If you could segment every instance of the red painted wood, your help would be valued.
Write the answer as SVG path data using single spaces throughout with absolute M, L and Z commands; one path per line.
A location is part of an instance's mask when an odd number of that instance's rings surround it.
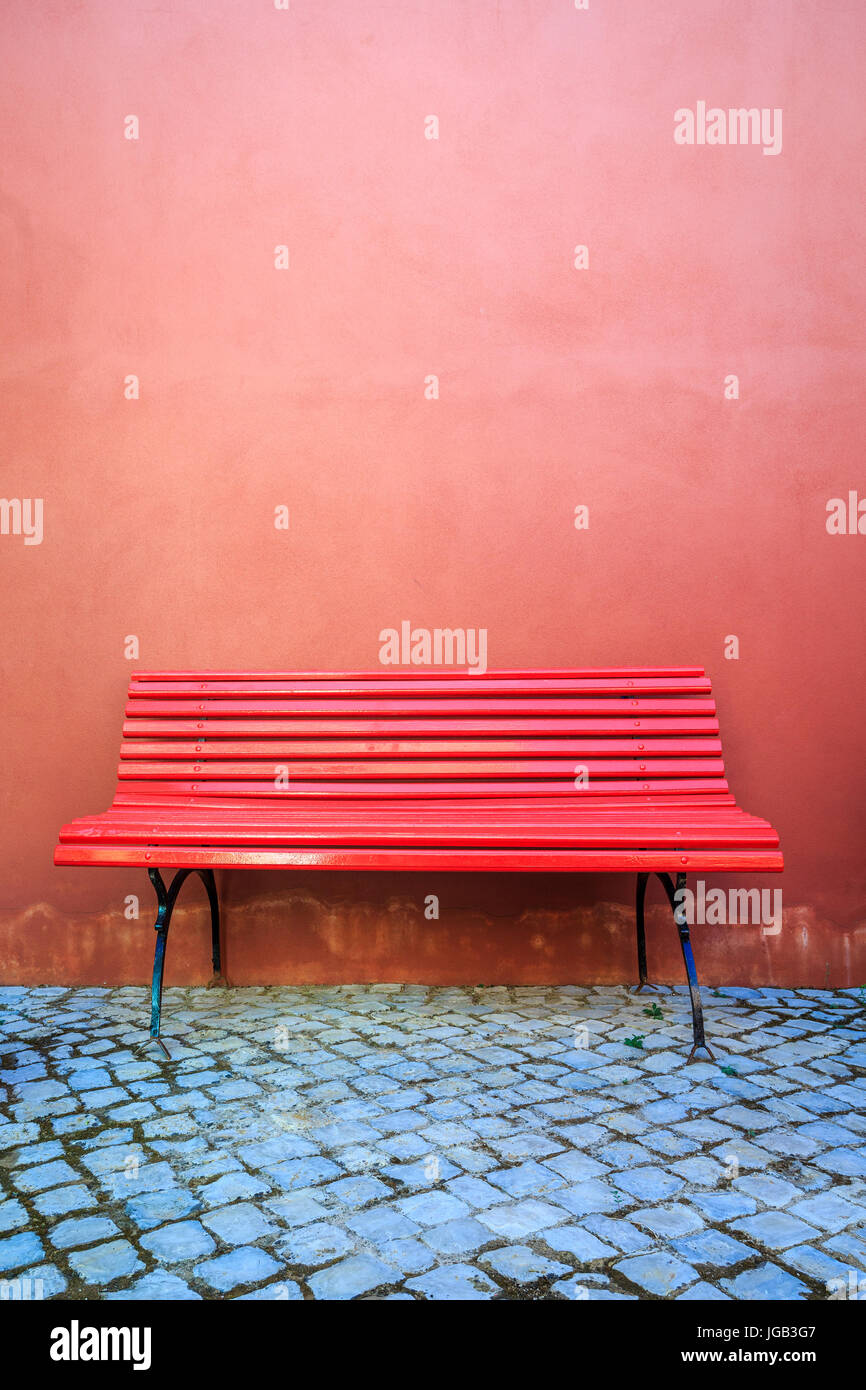
M 297 762 L 275 760 L 272 755 L 269 759 L 241 760 L 203 759 L 199 762 L 147 761 L 120 761 L 118 775 L 122 778 L 199 778 L 273 780 L 276 774 L 283 773 L 290 778 L 337 781 L 403 779 L 463 779 L 472 783 L 489 778 L 561 778 L 573 780 L 577 769 L 574 759 L 492 760 L 483 759 L 417 760 L 330 760 Z M 644 772 L 653 777 L 721 775 L 725 768 L 721 759 L 695 758 L 665 759 L 636 755 L 630 758 L 614 759 L 583 758 L 579 764 L 588 777 L 635 777 Z
M 561 872 L 690 872 L 743 871 L 780 872 L 784 866 L 781 852 L 767 849 L 692 850 L 684 853 L 668 850 L 565 850 L 427 849 L 397 850 L 379 849 L 251 850 L 162 846 L 157 851 L 138 846 L 98 847 L 60 844 L 55 852 L 55 864 L 122 866 L 261 868 L 309 868 L 355 870 L 399 870 Z
M 383 667 L 376 671 L 324 672 L 224 671 L 134 671 L 131 676 L 131 685 L 156 681 L 181 682 L 228 680 L 236 685 L 251 680 L 301 680 L 321 682 L 340 681 L 371 682 L 385 678 L 387 669 Z M 703 677 L 706 673 L 703 667 L 663 667 L 659 668 L 616 668 L 550 669 L 532 668 L 488 670 L 485 678 L 509 681 L 531 678 L 557 679 Z M 401 668 L 396 680 L 429 682 L 432 676 L 429 669 Z M 444 673 L 442 679 L 454 678 Z
M 615 792 L 619 786 L 631 791 L 652 790 L 658 793 L 689 790 L 727 790 L 727 784 L 722 778 L 625 778 L 619 779 L 597 778 L 586 783 L 579 792 L 573 789 L 574 776 L 539 781 L 398 781 L 380 782 L 311 780 L 295 777 L 284 787 L 275 785 L 273 780 L 220 780 L 202 777 L 192 780 L 163 778 L 161 783 L 176 796 L 190 797 L 206 788 L 210 796 L 218 795 L 289 799 L 304 797 L 331 799 L 365 799 L 373 803 L 380 799 L 407 798 L 422 800 L 434 797 L 548 796 L 556 792 L 589 798 Z M 130 780 L 128 785 L 135 786 L 135 780 Z
M 369 740 L 265 740 L 209 739 L 204 737 L 198 742 L 175 740 L 125 740 L 120 749 L 121 760 L 151 759 L 304 759 L 362 757 L 368 759 L 416 758 L 426 756 L 457 759 L 471 755 L 488 758 L 519 758 L 531 755 L 546 757 L 565 755 L 570 758 L 619 755 L 652 758 L 696 754 L 706 756 L 721 753 L 721 741 L 715 738 L 677 738 L 517 739 L 491 738 L 487 739 L 411 740 L 395 739 Z
M 434 699 L 455 696 L 460 698 L 541 696 L 615 695 L 708 693 L 712 687 L 706 677 L 676 678 L 635 677 L 593 678 L 515 678 L 500 680 L 479 676 L 417 680 L 412 684 L 412 699 L 426 695 Z M 129 693 L 131 699 L 169 697 L 173 700 L 216 698 L 245 699 L 260 697 L 324 697 L 353 699 L 405 694 L 405 681 L 399 678 L 382 678 L 363 681 L 339 680 L 307 680 L 288 677 L 283 679 L 215 680 L 131 683 Z
M 163 715 L 189 717 L 194 711 L 208 716 L 251 717 L 380 717 L 384 715 L 413 717 L 485 715 L 559 716 L 649 714 L 697 714 L 709 717 L 715 714 L 714 700 L 700 696 L 644 698 L 642 694 L 634 697 L 593 695 L 553 698 L 502 694 L 485 697 L 483 704 L 477 698 L 440 696 L 417 697 L 412 692 L 402 696 L 332 698 L 327 696 L 259 697 L 240 693 L 234 698 L 203 695 L 196 699 L 129 697 L 126 709 L 127 717 Z
M 63 826 L 55 862 L 109 865 L 450 869 L 553 871 L 781 868 L 777 834 L 767 822 L 742 812 L 727 789 L 711 685 L 700 668 L 490 672 L 480 675 L 415 670 L 356 673 L 135 673 L 130 683 L 115 797 L 110 811 Z M 589 782 L 575 789 L 576 769 L 587 768 Z M 287 768 L 288 786 L 276 784 Z
M 158 718 L 127 718 L 123 724 L 123 736 L 133 738 L 204 736 L 209 739 L 239 739 L 251 734 L 260 739 L 291 737 L 337 737 L 404 738 L 433 735 L 437 738 L 528 735 L 541 738 L 573 735 L 583 737 L 623 735 L 641 737 L 667 735 L 718 735 L 718 719 L 700 715 L 658 716 L 652 711 L 630 709 L 630 714 L 623 718 L 616 715 L 520 718 L 487 718 L 468 715 L 461 719 L 360 718 L 346 719 L 335 717 L 321 720 L 297 718 L 273 719 L 263 717 L 235 719 L 229 717 L 213 718 L 203 715 L 200 719 Z

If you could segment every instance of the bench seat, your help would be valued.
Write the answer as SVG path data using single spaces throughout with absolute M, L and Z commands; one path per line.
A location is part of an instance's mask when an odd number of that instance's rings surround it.
M 702 668 L 639 668 L 584 671 L 505 671 L 479 675 L 409 671 L 354 673 L 136 673 L 131 679 L 114 800 L 107 812 L 74 820 L 61 829 L 55 864 L 147 867 L 161 904 L 156 931 L 166 931 L 173 900 L 158 870 L 177 869 L 177 888 L 190 871 L 203 876 L 216 914 L 215 868 L 552 872 L 628 872 L 638 874 L 638 951 L 642 985 L 646 983 L 642 896 L 650 873 L 661 877 L 675 912 L 695 1006 L 696 984 L 686 922 L 678 920 L 674 893 L 689 872 L 768 872 L 784 867 L 778 834 L 768 822 L 739 808 L 728 787 L 711 684 Z M 215 925 L 214 960 L 218 974 L 219 944 Z

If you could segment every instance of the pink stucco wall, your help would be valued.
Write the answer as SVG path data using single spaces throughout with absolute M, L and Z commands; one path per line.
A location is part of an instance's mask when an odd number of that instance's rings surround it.
M 706 928 L 697 950 L 705 979 L 860 985 L 866 978 L 863 737 L 865 536 L 827 532 L 827 501 L 864 496 L 863 48 L 866 12 L 860 4 L 594 0 L 582 11 L 569 0 L 290 0 L 217 0 L 160 7 L 6 1 L 2 7 L 2 300 L 3 496 L 44 499 L 42 544 L 0 534 L 3 595 L 0 979 L 144 980 L 152 947 L 149 885 L 134 871 L 56 870 L 50 861 L 59 824 L 110 801 L 133 635 L 145 668 L 363 668 L 377 665 L 380 629 L 400 625 L 487 627 L 491 667 L 704 664 L 714 677 L 732 786 L 743 806 L 774 821 L 786 852 L 784 933 Z M 633 973 L 625 881 L 482 880 L 234 875 L 222 880 L 233 979 L 626 979 Z M 675 143 L 675 112 L 698 105 L 781 111 L 781 147 Z M 170 981 L 206 976 L 203 917 L 193 891 L 171 945 Z M 658 918 L 658 972 L 679 979 L 670 928 Z M 423 922 L 423 897 L 439 887 L 441 922 Z M 126 894 L 141 894 L 142 921 L 123 919 Z M 589 507 L 589 529 L 574 529 L 575 506 Z M 290 507 L 289 531 L 274 528 L 277 506 Z M 275 269 L 275 247 L 288 247 L 289 269 Z

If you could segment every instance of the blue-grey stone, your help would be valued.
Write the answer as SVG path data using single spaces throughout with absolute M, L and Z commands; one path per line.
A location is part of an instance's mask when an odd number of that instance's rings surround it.
M 482 1271 L 467 1264 L 452 1264 L 442 1266 L 407 1281 L 406 1287 L 418 1292 L 430 1301 L 476 1301 L 490 1299 L 499 1291 L 497 1285 Z
M 52 1244 L 59 1249 L 64 1249 L 92 1244 L 98 1241 L 104 1241 L 119 1233 L 118 1227 L 109 1217 L 89 1216 L 78 1218 L 68 1218 L 52 1228 L 49 1235 Z
M 289 1263 L 307 1266 L 317 1266 L 328 1263 L 354 1249 L 356 1243 L 350 1234 L 342 1228 L 327 1222 L 323 1222 L 295 1229 L 280 1241 L 278 1251 Z
M 288 1226 L 293 1227 L 307 1225 L 329 1215 L 328 1207 L 311 1191 L 303 1191 L 284 1197 L 268 1199 L 265 1205 Z
M 675 1301 L 730 1301 L 727 1295 L 714 1286 L 702 1281 L 697 1284 L 693 1285 L 683 1293 L 677 1295 Z
M 307 1281 L 317 1300 L 349 1300 L 377 1288 L 398 1282 L 398 1272 L 377 1258 L 364 1254 L 349 1257 L 314 1274 Z
M 818 1236 L 818 1232 L 810 1225 L 789 1213 L 780 1211 L 766 1211 L 733 1223 L 733 1229 L 744 1234 L 751 1240 L 770 1249 L 782 1250 L 792 1245 L 805 1243 Z
M 169 1264 L 199 1258 L 212 1252 L 215 1248 L 215 1243 L 199 1222 L 190 1220 L 172 1223 L 148 1232 L 141 1237 L 141 1244 L 152 1252 L 159 1261 Z
M 612 1174 L 610 1180 L 613 1186 L 629 1193 L 639 1200 L 646 1202 L 663 1201 L 681 1191 L 684 1185 L 681 1179 L 661 1168 L 647 1166 Z
M 363 1239 L 375 1245 L 416 1235 L 420 1229 L 417 1223 L 389 1206 L 381 1206 L 359 1213 L 348 1219 L 346 1224 Z
M 0 1232 L 6 1232 L 17 1229 L 28 1224 L 28 1214 L 22 1203 L 13 1197 L 0 1203 Z
M 229 1172 L 223 1176 L 198 1188 L 197 1194 L 207 1207 L 212 1208 L 222 1206 L 238 1199 L 249 1198 L 269 1192 L 271 1188 L 269 1183 L 242 1172 Z
M 343 1178 L 328 1184 L 326 1191 L 327 1196 L 335 1196 L 342 1203 L 355 1209 L 370 1202 L 390 1195 L 391 1189 L 375 1177 L 364 1175 Z
M 141 1230 L 148 1230 L 161 1225 L 166 1222 L 182 1218 L 198 1208 L 201 1204 L 193 1193 L 178 1188 L 142 1194 L 132 1198 L 126 1204 L 126 1212 Z
M 491 1251 L 480 1258 L 482 1262 L 506 1279 L 520 1283 L 534 1282 L 542 1278 L 569 1273 L 570 1267 L 558 1261 L 551 1260 L 535 1252 L 525 1245 L 517 1245 Z
M 30 1231 L 21 1231 L 0 1241 L 0 1271 L 4 1272 L 20 1268 L 40 1258 L 44 1253 L 43 1245 L 36 1234 Z
M 208 1213 L 202 1216 L 202 1222 L 226 1244 L 248 1245 L 264 1237 L 275 1233 L 278 1228 L 264 1216 L 258 1208 L 250 1203 L 238 1203 Z
M 10 1291 L 7 1296 L 11 1299 L 25 1301 L 46 1301 L 62 1295 L 67 1288 L 67 1281 L 63 1274 L 54 1265 L 45 1264 L 20 1271 L 12 1276 L 4 1275 L 4 1280 Z
M 192 1290 L 180 1277 L 163 1270 L 157 1270 L 144 1276 L 126 1289 L 106 1294 L 106 1301 L 201 1301 L 201 1295 Z
M 615 1266 L 616 1270 L 632 1282 L 652 1294 L 663 1297 L 697 1279 L 697 1272 L 691 1266 L 662 1250 L 624 1258 Z
M 785 1262 L 808 1277 L 824 1283 L 841 1278 L 847 1280 L 850 1266 L 841 1262 L 818 1248 L 807 1246 L 796 1246 L 787 1250 L 784 1257 Z
M 74 1183 L 78 1175 L 64 1160 L 57 1160 L 15 1173 L 13 1177 L 14 1185 L 24 1192 L 35 1193 L 66 1183 Z
M 237 1296 L 238 1301 L 303 1301 L 303 1294 L 299 1285 L 291 1280 L 281 1280 L 248 1293 Z
M 108 1284 L 120 1278 L 125 1278 L 144 1268 L 136 1253 L 134 1247 L 125 1240 L 119 1239 L 112 1242 L 76 1252 L 70 1255 L 69 1262 L 79 1275 L 86 1283 L 103 1285 Z
M 397 1200 L 394 1206 L 412 1222 L 417 1222 L 424 1226 L 435 1226 L 456 1218 L 468 1215 L 470 1210 L 466 1203 L 451 1193 L 442 1191 L 432 1191 Z
M 230 1252 L 194 1266 L 193 1274 L 218 1292 L 227 1292 L 239 1286 L 261 1282 L 278 1272 L 280 1265 L 264 1251 L 256 1247 L 237 1247 Z
M 722 1286 L 735 1300 L 757 1301 L 800 1300 L 808 1296 L 809 1290 L 802 1282 L 777 1266 L 767 1263 L 746 1271 L 733 1278 L 721 1280 Z
M 517 1203 L 490 1208 L 477 1213 L 477 1218 L 492 1231 L 506 1239 L 519 1239 L 535 1233 L 540 1229 L 567 1221 L 568 1212 L 538 1199 L 530 1198 Z
M 461 1217 L 429 1229 L 421 1236 L 424 1242 L 442 1255 L 459 1255 L 474 1251 L 491 1242 L 491 1232 L 472 1217 Z
M 617 1256 L 620 1252 L 600 1240 L 591 1232 L 580 1226 L 567 1225 L 543 1230 L 539 1233 L 538 1238 L 553 1249 L 569 1253 L 584 1264 Z
M 703 1231 L 696 1235 L 673 1241 L 673 1247 L 679 1255 L 693 1264 L 726 1267 L 743 1261 L 754 1256 L 755 1252 L 752 1248 L 724 1233 L 711 1228 Z

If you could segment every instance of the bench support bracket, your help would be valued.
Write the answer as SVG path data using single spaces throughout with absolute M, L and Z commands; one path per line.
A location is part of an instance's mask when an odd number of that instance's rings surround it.
M 172 912 L 181 887 L 191 873 L 197 874 L 201 879 L 207 892 L 211 913 L 213 975 L 207 986 L 227 985 L 221 969 L 220 924 L 218 899 L 215 878 L 212 869 L 180 868 L 167 888 L 158 869 L 149 868 L 148 875 L 157 895 L 158 910 L 155 928 L 157 936 L 152 981 L 150 1035 L 169 1057 L 168 1051 L 159 1036 L 166 945 Z
M 677 873 L 675 886 L 670 874 L 657 872 L 656 876 L 662 884 L 670 904 L 680 941 L 690 994 L 693 1026 L 693 1045 L 687 1061 L 692 1062 L 696 1051 L 703 1050 L 712 1061 L 714 1056 L 706 1042 L 700 991 L 684 903 L 676 897 L 686 887 L 686 873 Z M 636 922 L 639 983 L 634 992 L 638 993 L 647 988 L 654 988 L 647 980 L 646 944 L 644 914 L 645 895 L 650 874 L 640 872 L 637 876 L 636 907 Z

